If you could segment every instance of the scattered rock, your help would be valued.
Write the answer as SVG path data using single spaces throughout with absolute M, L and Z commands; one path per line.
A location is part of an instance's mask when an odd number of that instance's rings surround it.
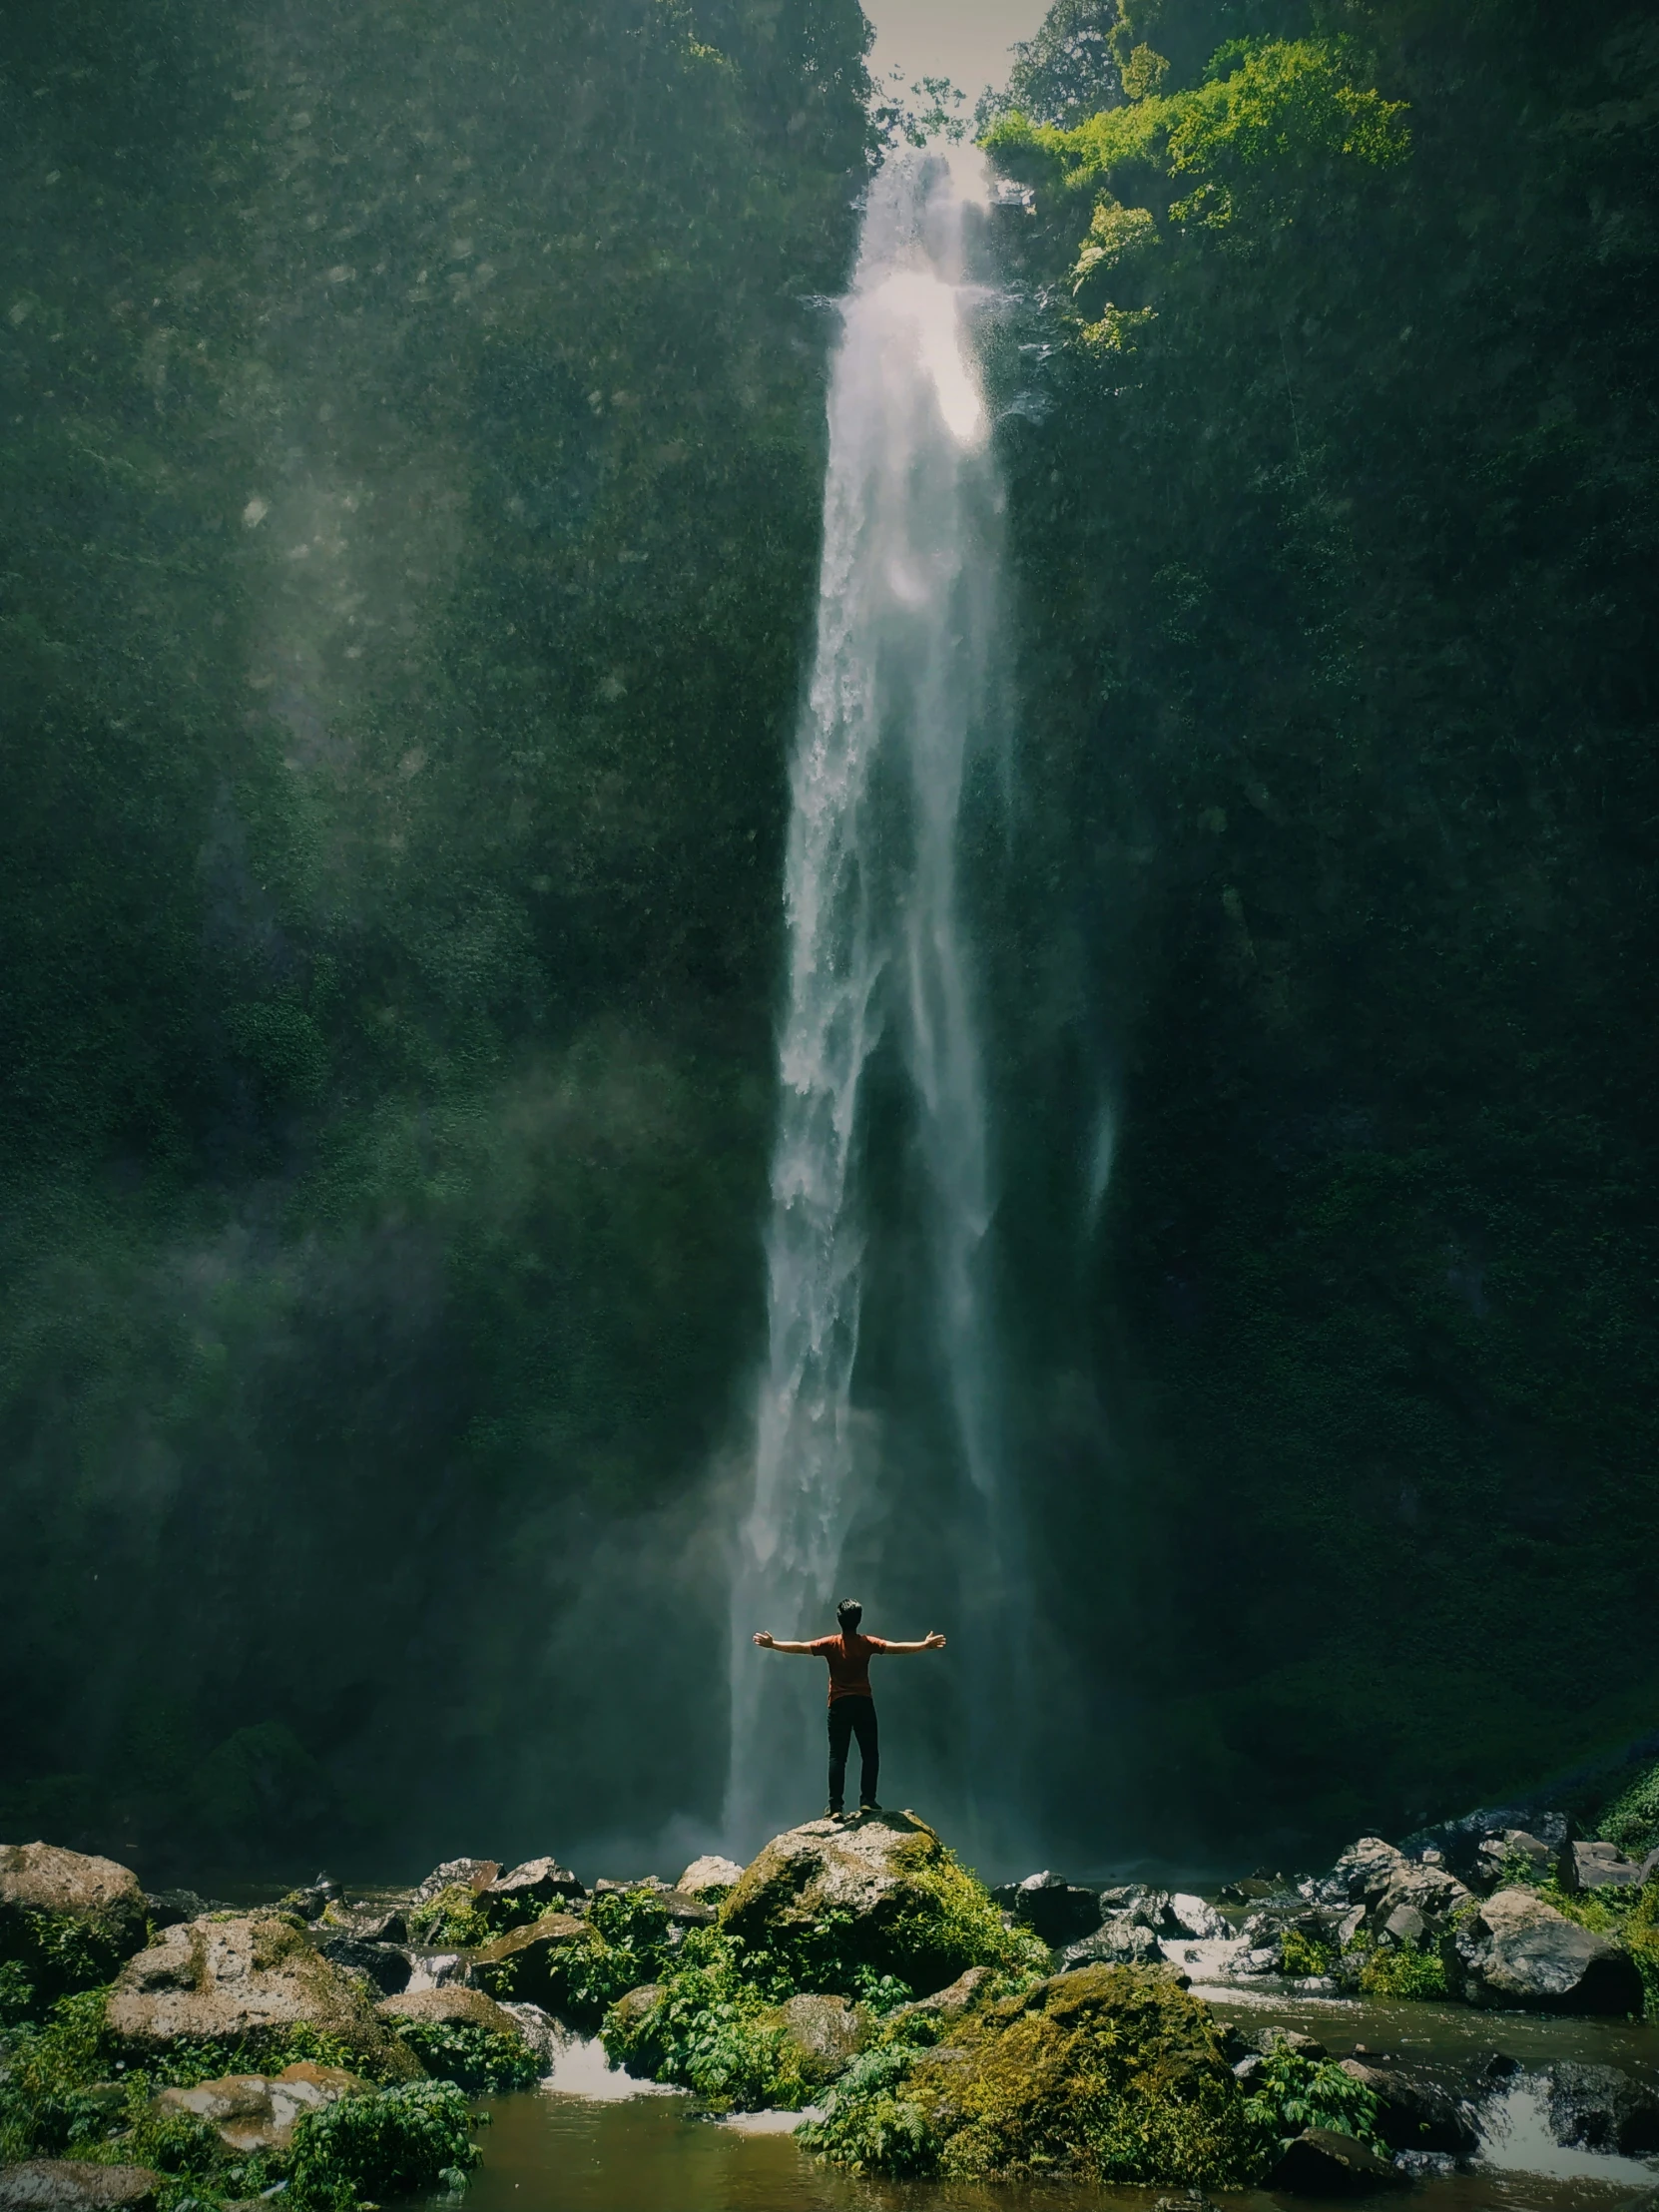
M 1270 2177 L 1269 2187 L 1293 2193 L 1317 2196 L 1360 2196 L 1390 2186 L 1406 2186 L 1408 2177 L 1354 2138 L 1331 2129 L 1311 2128 L 1290 2143 Z
M 472 1954 L 463 1951 L 410 1948 L 405 1952 L 410 1970 L 406 1990 L 414 1991 L 444 1986 L 454 1982 L 466 1983 L 471 1977 Z
M 431 1904 L 444 1890 L 458 1887 L 469 1891 L 475 1896 L 490 1886 L 500 1875 L 501 1869 L 497 1862 L 462 1858 L 439 1864 L 414 1891 L 414 1903 Z
M 586 1891 L 575 1875 L 548 1856 L 523 1863 L 506 1874 L 491 1880 L 478 1894 L 481 1904 L 497 1911 L 497 1926 L 502 1912 L 521 1922 L 537 1919 L 560 1901 L 585 1897 Z
M 1611 1844 L 1598 1841 L 1565 1842 L 1556 1861 L 1557 1878 L 1560 1888 L 1569 1895 L 1602 1888 L 1638 1886 L 1642 1880 L 1641 1868 Z
M 516 2022 L 525 2041 L 536 2056 L 543 2074 L 551 2072 L 558 2055 L 568 2041 L 567 2033 L 552 2014 L 536 2004 L 519 2000 L 504 2000 L 501 2006 Z
M 1232 1932 L 1229 1925 L 1215 1909 L 1194 1894 L 1176 1893 L 1171 1895 L 1163 1915 L 1164 1928 L 1167 1933 L 1197 1940 L 1212 1940 L 1228 1936 Z
M 1217 1893 L 1221 1902 L 1238 1905 L 1249 1904 L 1288 1893 L 1293 1888 L 1290 1879 L 1286 1874 L 1259 1869 L 1254 1874 L 1227 1885 Z
M 1446 1951 L 1448 1970 L 1461 1984 L 1461 1992 L 1471 2004 L 1593 2013 L 1640 2012 L 1643 2002 L 1642 1978 L 1629 1954 L 1613 1942 L 1572 1923 L 1529 1890 L 1506 1889 L 1489 1898 L 1458 1929 Z
M 286 2148 L 298 2117 L 350 2095 L 372 2093 L 372 2085 L 343 2069 L 302 2061 L 283 2069 L 279 2075 L 233 2075 L 205 2081 L 188 2088 L 166 2088 L 155 2099 L 158 2112 L 190 2115 L 213 2126 L 227 2145 L 245 2155 L 258 2151 Z
M 1377 2131 L 1392 2150 L 1472 2155 L 1479 2148 L 1480 2132 L 1468 2110 L 1447 2088 L 1423 2074 L 1396 2069 L 1382 2070 L 1352 2058 L 1341 2062 L 1342 2069 L 1380 2097 Z
M 315 2026 L 377 2062 L 381 2070 L 408 2075 L 415 2069 L 386 2035 L 357 1984 L 319 1955 L 302 1931 L 286 1918 L 248 1916 L 225 1920 L 199 1920 L 168 1929 L 157 1942 L 128 1961 L 115 1982 L 106 2005 L 106 2021 L 114 2035 L 142 2046 L 163 2046 L 183 2038 L 235 2040 L 262 2029 L 287 2029 L 300 2024 Z
M 802 2073 L 811 2082 L 827 2082 L 840 2075 L 868 2038 L 868 2016 L 841 1996 L 802 1993 L 787 2000 L 770 2016 L 785 2029 L 802 2054 Z
M 1001 1886 L 992 1892 L 994 1902 L 1034 1932 L 1042 1941 L 1056 1948 L 1075 1941 L 1100 1925 L 1103 1910 L 1099 1893 L 1072 1884 L 1059 1876 L 1047 1871 L 1029 1876 L 1018 1883 Z
M 1523 1863 L 1529 1877 L 1539 1880 L 1546 1878 L 1555 1857 L 1550 1847 L 1528 1831 L 1512 1828 L 1481 1840 L 1469 1873 L 1469 1881 L 1483 1892 L 1488 1892 L 1508 1879 L 1517 1862 Z
M 470 1974 L 477 1985 L 499 1998 L 510 1996 L 538 2003 L 552 1994 L 556 1967 L 573 1945 L 587 1946 L 593 1939 L 586 1923 L 567 1913 L 549 1913 L 531 1925 L 513 1930 L 477 1951 L 470 1962 Z
M 380 1995 L 396 1994 L 407 1987 L 411 1977 L 411 1952 L 394 1942 L 366 1941 L 348 1934 L 326 1936 L 317 1946 L 321 1955 L 340 1970 L 359 1975 Z
M 683 1873 L 675 1887 L 683 1895 L 716 1903 L 741 1880 L 744 1870 L 735 1861 L 708 1854 L 696 1860 Z
M 1426 1932 L 1427 1924 L 1421 1911 L 1411 1905 L 1402 1903 L 1392 1908 L 1382 1922 L 1380 1933 L 1396 1942 L 1415 1944 L 1421 1940 Z
M 350 1907 L 339 1901 L 328 1901 L 320 1917 L 321 1926 L 362 1941 L 407 1944 L 410 1936 L 406 1915 L 403 1909 L 369 1906 Z
M 1069 1972 L 1099 1964 L 1126 1964 L 1151 1965 L 1163 1960 L 1165 1954 L 1158 1937 L 1150 1928 L 1125 1916 L 1110 1919 L 1081 1940 L 1067 1944 L 1060 1952 L 1061 1971 Z
M 1172 1903 L 1171 1894 L 1142 1884 L 1114 1886 L 1099 1893 L 1099 1917 L 1103 1919 L 1126 1919 L 1158 1933 L 1166 1928 Z
M 388 1996 L 380 2000 L 375 2009 L 378 2015 L 395 2029 L 402 2020 L 462 2022 L 511 2039 L 522 2040 L 522 2030 L 516 2018 L 482 1990 L 450 1983 L 440 1987 Z
M 149 1919 L 158 1931 L 191 1920 L 205 1917 L 219 1911 L 233 1911 L 232 1907 L 203 1897 L 187 1888 L 144 1893 L 144 1905 Z M 282 1899 L 277 1910 L 291 1911 L 290 1899 Z
M 1548 2068 L 1547 2114 L 1552 2133 L 1564 2145 L 1640 2158 L 1659 2152 L 1659 2093 L 1612 2066 L 1559 2061 Z
M 63 2159 L 32 2160 L 0 2169 L 0 2212 L 152 2212 L 164 2177 L 145 2167 Z
M 898 2006 L 890 2017 L 914 2013 L 927 2013 L 950 2019 L 969 2009 L 979 1998 L 986 1985 L 993 1979 L 991 1969 L 984 1966 L 975 1966 L 965 1970 L 954 1982 L 926 1997 Z
M 1430 1849 L 1438 1851 L 1448 1867 L 1466 1881 L 1479 1872 L 1483 1846 L 1501 1841 L 1507 1833 L 1524 1833 L 1541 1842 L 1553 1858 L 1573 1830 L 1567 1816 L 1530 1807 L 1480 1809 L 1456 1820 L 1419 1831 L 1404 1840 L 1401 1849 L 1409 1856 L 1420 1858 Z

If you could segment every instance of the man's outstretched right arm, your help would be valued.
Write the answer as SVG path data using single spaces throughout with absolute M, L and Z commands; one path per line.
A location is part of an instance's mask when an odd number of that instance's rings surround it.
M 754 1634 L 753 1641 L 759 1647 L 788 1654 L 813 1655 L 813 1647 L 808 1643 L 775 1639 L 769 1632 L 759 1631 Z

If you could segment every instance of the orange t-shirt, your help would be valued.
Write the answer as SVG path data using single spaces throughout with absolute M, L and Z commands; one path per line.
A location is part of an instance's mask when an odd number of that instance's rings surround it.
M 839 1634 L 819 1639 L 809 1645 L 810 1652 L 826 1657 L 830 1670 L 829 1703 L 845 1696 L 872 1697 L 868 1674 L 868 1662 L 871 1654 L 887 1652 L 891 1647 L 886 1640 L 866 1636 L 856 1632 L 845 1636 Z

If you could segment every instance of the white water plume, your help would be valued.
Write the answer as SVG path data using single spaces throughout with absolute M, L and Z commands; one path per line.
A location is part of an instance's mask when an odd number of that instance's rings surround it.
M 789 962 L 769 1231 L 769 1359 L 757 1401 L 755 1495 L 741 1534 L 733 1613 L 733 1745 L 727 1835 L 741 1850 L 771 1821 L 802 1817 L 821 1751 L 803 1731 L 823 1697 L 822 1670 L 768 1659 L 748 1642 L 757 1626 L 794 1639 L 826 1633 L 844 1546 L 872 1482 L 888 1495 L 904 1471 L 875 1466 L 853 1398 L 870 1232 L 862 1188 L 866 1073 L 886 1037 L 906 1080 L 924 1229 L 927 1314 L 913 1317 L 934 1338 L 942 1407 L 963 1500 L 939 1546 L 953 1561 L 954 1599 L 989 1631 L 1015 1557 L 1001 1481 L 982 1252 L 992 1209 L 986 1097 L 959 877 L 960 815 L 973 751 L 985 738 L 996 625 L 998 496 L 984 398 L 963 318 L 973 296 L 962 276 L 963 201 L 942 158 L 893 155 L 872 184 L 831 381 L 817 651 L 793 767 L 786 886 Z M 870 1631 L 915 1636 L 924 1626 L 865 1618 Z

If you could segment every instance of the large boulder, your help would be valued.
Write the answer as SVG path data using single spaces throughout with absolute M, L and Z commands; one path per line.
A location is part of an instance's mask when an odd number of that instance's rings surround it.
M 1350 2135 L 1326 2128 L 1310 2128 L 1289 2144 L 1270 2177 L 1270 2187 L 1290 2193 L 1322 2197 L 1370 2195 L 1384 2188 L 1408 2186 L 1410 2177 Z
M 1574 1924 L 1528 1889 L 1506 1889 L 1496 1893 L 1459 1924 L 1452 1939 L 1443 1946 L 1448 1972 L 1470 2004 L 1585 2013 L 1618 2014 L 1641 2011 L 1644 1994 L 1640 1973 L 1630 1955 L 1616 1943 Z
M 242 2154 L 287 2148 L 297 2119 L 347 2096 L 372 2093 L 372 2085 L 343 2069 L 300 2060 L 274 2076 L 253 2074 L 218 2077 L 187 2088 L 172 2087 L 162 2090 L 155 2102 L 159 2113 L 185 2115 L 207 2122 L 230 2148 Z
M 397 1994 L 381 1999 L 375 2010 L 395 2031 L 401 2021 L 465 2023 L 516 2042 L 525 2040 L 520 2022 L 482 1990 L 453 1983 L 425 1990 Z
M 146 2167 L 64 2159 L 40 2159 L 0 2168 L 0 2212 L 152 2212 L 165 2177 Z
M 1379 2100 L 1377 2132 L 1393 2150 L 1470 2156 L 1479 2148 L 1480 2133 L 1465 2103 L 1441 2082 L 1418 2070 L 1374 2067 L 1352 2057 L 1341 2062 L 1342 2070 L 1374 2092 Z
M 485 1860 L 460 1858 L 439 1864 L 417 1887 L 412 1896 L 416 1905 L 430 1904 L 450 1889 L 462 1889 L 475 1897 L 496 1881 L 501 1872 L 499 1863 Z
M 572 1915 L 558 1912 L 545 1915 L 528 1926 L 515 1929 L 475 1952 L 469 1972 L 476 1985 L 498 1998 L 512 1998 L 543 2004 L 558 2013 L 565 1972 L 574 1954 L 593 1948 L 594 1935 L 586 1923 Z
M 1253 2153 L 1247 2120 L 1210 2012 L 1164 1973 L 1129 1967 L 1096 1966 L 1048 1978 L 1026 1993 L 964 2014 L 937 2045 L 919 2055 L 902 2090 L 946 2174 L 1073 2174 L 1119 2180 L 1230 2180 Z
M 135 1874 L 118 1863 L 39 1842 L 0 1848 L 0 1958 L 18 1961 L 44 1996 L 106 1980 L 147 1940 L 146 1903 Z
M 316 1944 L 320 1954 L 340 1970 L 358 1976 L 379 1995 L 396 1994 L 408 1986 L 412 1970 L 412 1953 L 398 1941 L 363 1940 L 349 1934 L 327 1935 Z
M 1102 1907 L 1099 1892 L 1073 1884 L 1053 1872 L 1046 1871 L 1031 1875 L 1017 1883 L 1001 1886 L 991 1893 L 996 1904 L 1026 1926 L 1053 1949 L 1076 1941 L 1102 1923 Z
M 1638 1887 L 1643 1879 L 1640 1867 L 1612 1844 L 1599 1841 L 1570 1841 L 1562 1845 L 1556 1864 L 1558 1884 L 1567 1895 L 1604 1888 Z
M 987 1894 L 958 1867 L 933 1830 L 909 1813 L 871 1811 L 842 1822 L 822 1818 L 772 1839 L 719 1909 L 722 1926 L 752 1944 L 786 1944 L 818 1933 L 827 1915 L 839 1924 L 835 1938 L 839 1964 L 864 1964 L 907 1981 L 919 1995 L 944 1986 L 968 1966 L 1010 1953 L 1013 1943 Z
M 1659 2152 L 1659 2092 L 1611 2066 L 1561 2061 L 1548 2068 L 1547 2117 L 1556 2140 L 1564 2145 L 1640 2158 Z
M 1156 1964 L 1165 1956 L 1160 1939 L 1149 1927 L 1125 1915 L 1111 1917 L 1084 1938 L 1065 1945 L 1060 1954 L 1061 1970 L 1072 1971 L 1096 1964 Z
M 1232 1933 L 1230 1926 L 1216 1909 L 1195 1894 L 1173 1893 L 1163 1915 L 1164 1932 L 1176 1936 L 1199 1940 L 1227 1938 Z
M 296 2026 L 312 2027 L 340 2041 L 374 2072 L 390 2077 L 413 2075 L 415 2063 L 377 2019 L 359 1985 L 317 1953 L 301 1931 L 288 1919 L 252 1915 L 179 1924 L 127 1963 L 110 1992 L 105 2015 L 110 2032 L 146 2054 L 186 2038 L 235 2041 L 263 2034 L 277 2042 Z

